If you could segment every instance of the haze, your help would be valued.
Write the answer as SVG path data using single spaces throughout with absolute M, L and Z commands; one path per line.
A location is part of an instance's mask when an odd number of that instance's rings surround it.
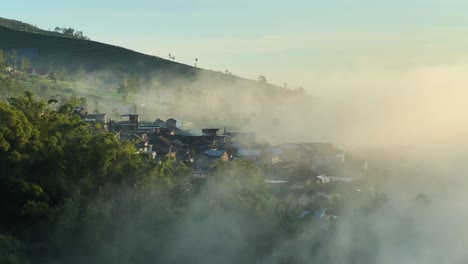
M 118 45 L 165 58 L 171 53 L 180 62 L 192 65 L 199 59 L 198 67 L 222 71 L 228 70 L 234 74 L 253 79 L 264 74 L 269 82 L 282 86 L 286 83 L 289 88 L 304 87 L 308 93 L 331 105 L 322 111 L 330 120 L 345 119 L 344 124 L 337 124 L 336 129 L 346 130 L 346 134 L 326 131 L 330 138 L 316 137 L 349 146 L 366 145 L 425 143 L 429 140 L 442 143 L 451 140 L 460 141 L 467 127 L 460 121 L 467 113 L 463 100 L 466 81 L 464 75 L 468 66 L 467 57 L 468 4 L 462 1 L 394 1 L 388 2 L 356 1 L 231 1 L 193 0 L 159 1 L 81 1 L 64 5 L 59 1 L 29 1 L 27 10 L 23 4 L 8 3 L 2 6 L 1 15 L 31 23 L 46 29 L 60 25 L 77 27 L 94 40 Z M 41 10 L 53 15 L 44 16 Z
M 348 221 L 338 222 L 336 236 L 317 254 L 308 248 L 316 235 L 312 225 L 304 225 L 298 235 L 282 240 L 273 247 L 265 262 L 282 263 L 291 255 L 299 262 L 328 260 L 332 263 L 465 263 L 468 257 L 463 246 L 468 236 L 466 207 L 467 191 L 466 171 L 468 98 L 468 2 L 455 0 L 374 1 L 368 0 L 301 1 L 193 0 L 151 1 L 76 1 L 65 4 L 61 1 L 44 0 L 2 4 L 0 16 L 28 22 L 44 29 L 53 29 L 57 26 L 70 26 L 82 31 L 93 40 L 123 47 L 168 59 L 169 52 L 179 62 L 193 66 L 198 58 L 198 67 L 224 72 L 255 80 L 262 74 L 268 82 L 291 90 L 273 92 L 261 82 L 251 83 L 235 80 L 226 90 L 222 82 L 204 71 L 189 81 L 186 76 L 163 77 L 149 74 L 131 107 L 138 105 L 140 118 L 151 121 L 175 117 L 182 127 L 189 123 L 197 128 L 226 126 L 230 116 L 235 121 L 247 119 L 242 130 L 256 133 L 258 142 L 273 146 L 283 143 L 328 142 L 343 150 L 346 156 L 365 161 L 365 175 L 377 190 L 387 194 L 388 200 L 381 208 L 366 216 L 352 210 L 338 217 Z M 222 260 L 241 258 L 250 250 L 251 216 L 243 218 L 235 212 L 227 215 L 203 212 L 203 206 L 223 192 L 228 192 L 232 185 L 222 182 L 203 189 L 187 206 L 189 213 L 175 223 L 175 234 L 170 243 L 163 239 L 148 238 L 146 232 L 154 224 L 149 217 L 164 210 L 154 205 L 154 196 L 145 199 L 137 214 L 121 213 L 132 220 L 101 253 L 113 255 L 123 245 L 129 250 L 142 247 L 150 252 L 155 242 L 167 246 L 162 259 L 172 261 L 218 263 Z M 77 82 L 77 89 L 88 89 L 99 76 L 111 76 L 118 83 L 130 73 L 89 72 L 84 79 Z M 230 247 L 218 248 L 223 243 L 218 236 L 226 227 L 232 232 Z M 104 101 L 96 103 L 108 114 L 121 105 Z M 359 262 L 348 252 L 371 253 L 374 258 Z M 174 112 L 160 110 L 168 104 L 174 105 Z M 303 86 L 307 95 L 290 91 Z M 121 263 L 132 263 L 124 258 Z

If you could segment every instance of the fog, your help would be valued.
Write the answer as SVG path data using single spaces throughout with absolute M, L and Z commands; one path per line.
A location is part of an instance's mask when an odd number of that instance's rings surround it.
M 331 73 L 318 76 L 311 72 L 313 87 L 306 87 L 305 94 L 256 82 L 233 78 L 229 75 L 202 73 L 191 79 L 156 74 L 142 78 L 142 88 L 134 101 L 140 119 L 151 121 L 172 117 L 178 119 L 178 126 L 196 133 L 205 127 L 217 127 L 237 131 L 255 132 L 260 143 L 271 145 L 288 142 L 329 142 L 353 155 L 369 161 L 369 181 L 387 195 L 388 202 L 378 210 L 367 215 L 349 209 L 346 215 L 341 215 L 331 231 L 315 222 L 302 226 L 302 230 L 293 236 L 286 234 L 269 252 L 268 257 L 254 260 L 258 263 L 454 263 L 468 263 L 468 254 L 464 248 L 468 238 L 466 192 L 467 126 L 465 119 L 468 113 L 465 100 L 468 96 L 466 77 L 468 64 L 440 65 L 390 71 L 352 71 L 348 73 Z M 164 240 L 147 235 L 144 229 L 151 229 L 151 216 L 154 212 L 150 201 L 124 225 L 114 241 L 104 249 L 103 254 L 116 254 L 115 263 L 130 263 L 135 262 L 117 249 L 142 250 L 152 255 L 158 247 L 157 259 L 167 262 L 212 263 L 228 263 L 251 262 L 256 249 L 251 241 L 264 230 L 282 224 L 278 222 L 258 222 L 234 208 L 222 214 L 206 211 L 205 203 L 225 196 L 232 187 L 222 182 L 206 186 L 187 208 L 189 212 L 174 223 L 170 239 Z M 115 100 L 100 103 L 107 109 L 119 108 L 122 115 L 126 108 L 111 105 L 119 101 Z M 427 199 L 416 199 L 422 193 Z M 86 87 L 85 82 L 77 87 Z
M 293 88 L 286 89 L 211 71 L 202 71 L 190 78 L 156 72 L 141 78 L 141 91 L 133 97 L 140 120 L 153 121 L 157 118 L 165 119 L 171 117 L 177 119 L 179 127 L 198 134 L 205 126 L 237 131 L 255 132 L 259 142 L 272 145 L 288 142 L 329 142 L 346 151 L 357 151 L 372 148 L 385 152 L 380 155 L 398 160 L 396 165 L 409 167 L 425 169 L 434 173 L 449 170 L 446 176 L 459 174 L 466 154 L 468 125 L 463 121 L 468 113 L 465 99 L 468 95 L 465 73 L 468 69 L 467 64 L 442 64 L 423 67 L 387 69 L 383 70 L 354 69 L 347 72 L 312 73 L 304 83 L 311 83 L 309 87 L 305 87 L 305 94 L 295 92 Z M 127 74 L 107 71 L 89 73 L 86 80 L 78 83 L 78 88 L 103 85 L 112 93 L 116 93 L 118 84 L 124 80 Z M 133 107 L 124 106 L 117 95 L 111 98 L 107 97 L 99 98 L 99 109 L 108 113 L 118 108 L 121 115 L 134 111 Z M 88 100 L 89 105 L 93 105 L 93 100 Z M 375 160 L 379 155 L 371 154 Z

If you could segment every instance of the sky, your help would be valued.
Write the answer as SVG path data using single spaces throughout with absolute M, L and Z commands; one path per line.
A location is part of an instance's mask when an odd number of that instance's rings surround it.
M 229 70 L 233 74 L 253 79 L 263 74 L 271 83 L 280 85 L 288 84 L 289 89 L 301 86 L 312 93 L 320 94 L 323 89 L 334 89 L 342 92 L 348 82 L 355 86 L 371 84 L 368 77 L 383 76 L 390 78 L 396 75 L 400 76 L 413 69 L 444 65 L 465 64 L 468 58 L 468 2 L 459 0 L 394 0 L 390 1 L 368 0 L 331 0 L 327 1 L 307 0 L 274 1 L 222 0 L 173 0 L 169 1 L 147 0 L 100 0 L 60 1 L 50 0 L 6 1 L 0 7 L 0 16 L 30 23 L 44 29 L 52 29 L 56 27 L 72 27 L 82 31 L 93 40 L 116 45 L 165 58 L 171 53 L 180 62 L 193 65 L 197 57 L 199 67 L 221 71 Z

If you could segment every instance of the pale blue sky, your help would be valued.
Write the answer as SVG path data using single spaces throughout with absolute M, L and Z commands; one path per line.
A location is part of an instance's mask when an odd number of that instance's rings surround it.
M 24 21 L 46 29 L 58 26 L 70 26 L 82 31 L 93 40 L 117 45 L 165 58 L 169 52 L 176 56 L 177 61 L 193 65 L 195 58 L 199 58 L 199 67 L 223 71 L 227 69 L 238 75 L 250 78 L 263 74 L 273 83 L 280 84 L 287 82 L 292 86 L 313 85 L 315 77 L 337 72 L 374 70 L 389 71 L 434 64 L 464 62 L 468 57 L 468 1 L 456 0 L 394 0 L 390 1 L 368 0 L 330 0 L 326 1 L 304 0 L 277 1 L 251 0 L 183 0 L 161 1 L 154 0 L 114 1 L 83 0 L 79 1 L 30 0 L 26 1 L 5 1 L 0 8 L 0 16 Z

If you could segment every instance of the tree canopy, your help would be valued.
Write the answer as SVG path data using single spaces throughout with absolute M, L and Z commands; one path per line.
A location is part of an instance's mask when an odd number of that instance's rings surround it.
M 59 27 L 55 27 L 54 32 L 62 33 L 63 34 L 67 36 L 79 39 L 89 40 L 89 38 L 83 34 L 83 32 L 70 27 L 68 28 L 64 27 L 64 28 Z

